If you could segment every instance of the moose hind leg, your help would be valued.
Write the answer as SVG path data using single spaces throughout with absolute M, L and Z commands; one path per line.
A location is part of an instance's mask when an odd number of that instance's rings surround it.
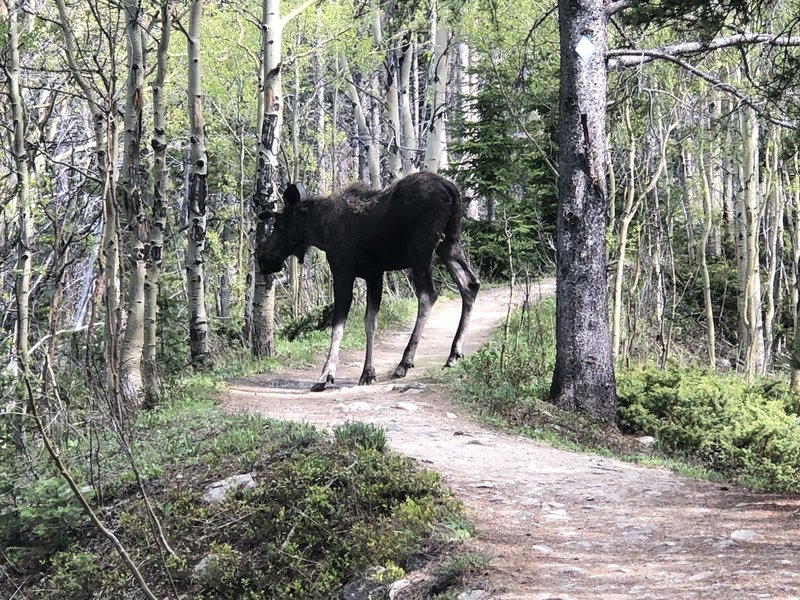
M 311 391 L 317 392 L 325 390 L 329 385 L 334 383 L 339 351 L 345 325 L 352 301 L 353 293 L 353 278 L 346 283 L 334 280 L 334 309 L 332 321 L 331 342 L 321 375 L 317 382 L 311 387 Z
M 449 368 L 459 359 L 463 357 L 463 342 L 469 323 L 472 310 L 480 285 L 479 279 L 467 261 L 461 243 L 457 241 L 453 244 L 437 248 L 437 252 L 448 271 L 458 287 L 462 300 L 462 310 L 458 327 L 451 348 L 450 354 L 444 366 Z
M 381 303 L 382 295 L 383 275 L 367 280 L 367 304 L 365 316 L 366 348 L 364 367 L 359 381 L 359 385 L 369 385 L 375 382 L 377 378 L 373 364 L 373 350 L 377 316 Z
M 410 338 L 401 360 L 391 378 L 404 378 L 408 370 L 414 367 L 414 358 L 423 330 L 436 299 L 436 294 L 433 282 L 431 266 L 427 264 L 427 267 L 413 270 L 413 277 L 418 303 L 417 318 Z

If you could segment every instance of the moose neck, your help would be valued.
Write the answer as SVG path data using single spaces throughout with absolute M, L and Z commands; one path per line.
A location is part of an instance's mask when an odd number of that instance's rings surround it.
M 306 201 L 308 204 L 305 227 L 305 238 L 306 244 L 327 252 L 338 243 L 334 231 L 330 228 L 331 218 L 331 214 L 335 208 L 334 202 L 327 198 L 314 198 Z

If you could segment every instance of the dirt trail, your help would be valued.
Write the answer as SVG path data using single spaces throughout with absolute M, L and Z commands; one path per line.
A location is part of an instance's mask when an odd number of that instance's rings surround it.
M 350 420 L 368 421 L 385 427 L 392 448 L 413 457 L 440 473 L 463 502 L 477 528 L 479 549 L 491 557 L 493 583 L 501 589 L 491 597 L 505 600 L 640 599 L 800 599 L 800 498 L 760 494 L 682 478 L 664 469 L 644 468 L 601 457 L 566 452 L 526 439 L 494 431 L 470 419 L 435 384 L 401 393 L 388 378 L 403 350 L 408 332 L 385 334 L 376 349 L 377 386 L 353 387 L 361 371 L 363 353 L 343 353 L 339 371 L 341 389 L 313 394 L 306 390 L 317 377 L 321 361 L 311 369 L 258 376 L 230 382 L 228 405 L 233 410 L 250 410 L 281 419 L 305 421 L 326 428 Z M 416 368 L 399 386 L 421 380 L 427 368 L 437 368 L 445 361 L 460 312 L 460 301 L 442 301 L 435 307 L 419 349 Z M 466 346 L 467 353 L 474 351 L 505 316 L 507 290 L 486 290 L 479 295 Z M 551 280 L 540 285 L 540 294 L 551 295 L 555 287 Z

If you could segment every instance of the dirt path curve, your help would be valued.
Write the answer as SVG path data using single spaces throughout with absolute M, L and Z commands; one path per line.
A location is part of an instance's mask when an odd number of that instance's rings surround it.
M 343 353 L 339 372 L 341 389 L 314 394 L 306 391 L 317 376 L 321 361 L 308 370 L 265 375 L 230 382 L 228 404 L 231 409 L 257 411 L 276 418 L 304 421 L 327 428 L 351 419 L 372 422 L 385 427 L 392 448 L 417 459 L 440 473 L 463 502 L 477 528 L 479 548 L 492 558 L 492 581 L 502 589 L 491 597 L 507 600 L 638 599 L 800 599 L 800 501 L 797 497 L 757 494 L 682 478 L 662 469 L 644 468 L 601 457 L 566 452 L 527 439 L 497 432 L 471 420 L 434 384 L 402 393 L 387 378 L 401 355 L 408 333 L 385 335 L 375 351 L 379 383 L 369 387 L 353 387 L 360 374 L 363 353 Z M 424 379 L 426 368 L 440 366 L 446 358 L 459 315 L 460 301 L 438 302 L 418 350 L 417 367 L 401 385 Z M 479 295 L 465 351 L 474 352 L 506 314 L 506 290 L 486 290 Z M 540 287 L 541 295 L 553 294 L 554 282 L 545 280 Z

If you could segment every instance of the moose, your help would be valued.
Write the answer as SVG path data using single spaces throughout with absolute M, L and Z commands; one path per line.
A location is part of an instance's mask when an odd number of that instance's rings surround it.
M 466 259 L 460 239 L 462 201 L 456 184 L 432 172 L 419 172 L 400 179 L 384 190 L 377 191 L 362 183 L 353 184 L 337 195 L 330 197 L 306 197 L 302 184 L 291 184 L 284 190 L 284 212 L 267 211 L 259 216 L 263 219 L 275 218 L 272 232 L 256 251 L 259 267 L 265 275 L 278 272 L 291 254 L 302 260 L 308 248 L 313 246 L 325 251 L 333 278 L 334 304 L 330 347 L 319 380 L 311 387 L 312 391 L 322 391 L 335 382 L 338 354 L 346 320 L 352 303 L 355 277 L 363 278 L 366 283 L 367 302 L 365 318 L 366 355 L 359 385 L 368 385 L 377 381 L 373 362 L 373 348 L 376 318 L 381 303 L 384 272 L 410 268 L 418 302 L 416 322 L 400 362 L 391 378 L 403 378 L 414 365 L 414 358 L 423 329 L 437 297 L 432 275 L 433 253 L 437 254 L 458 287 L 462 301 L 460 321 L 445 366 L 449 367 L 462 356 L 462 345 L 480 282 Z

